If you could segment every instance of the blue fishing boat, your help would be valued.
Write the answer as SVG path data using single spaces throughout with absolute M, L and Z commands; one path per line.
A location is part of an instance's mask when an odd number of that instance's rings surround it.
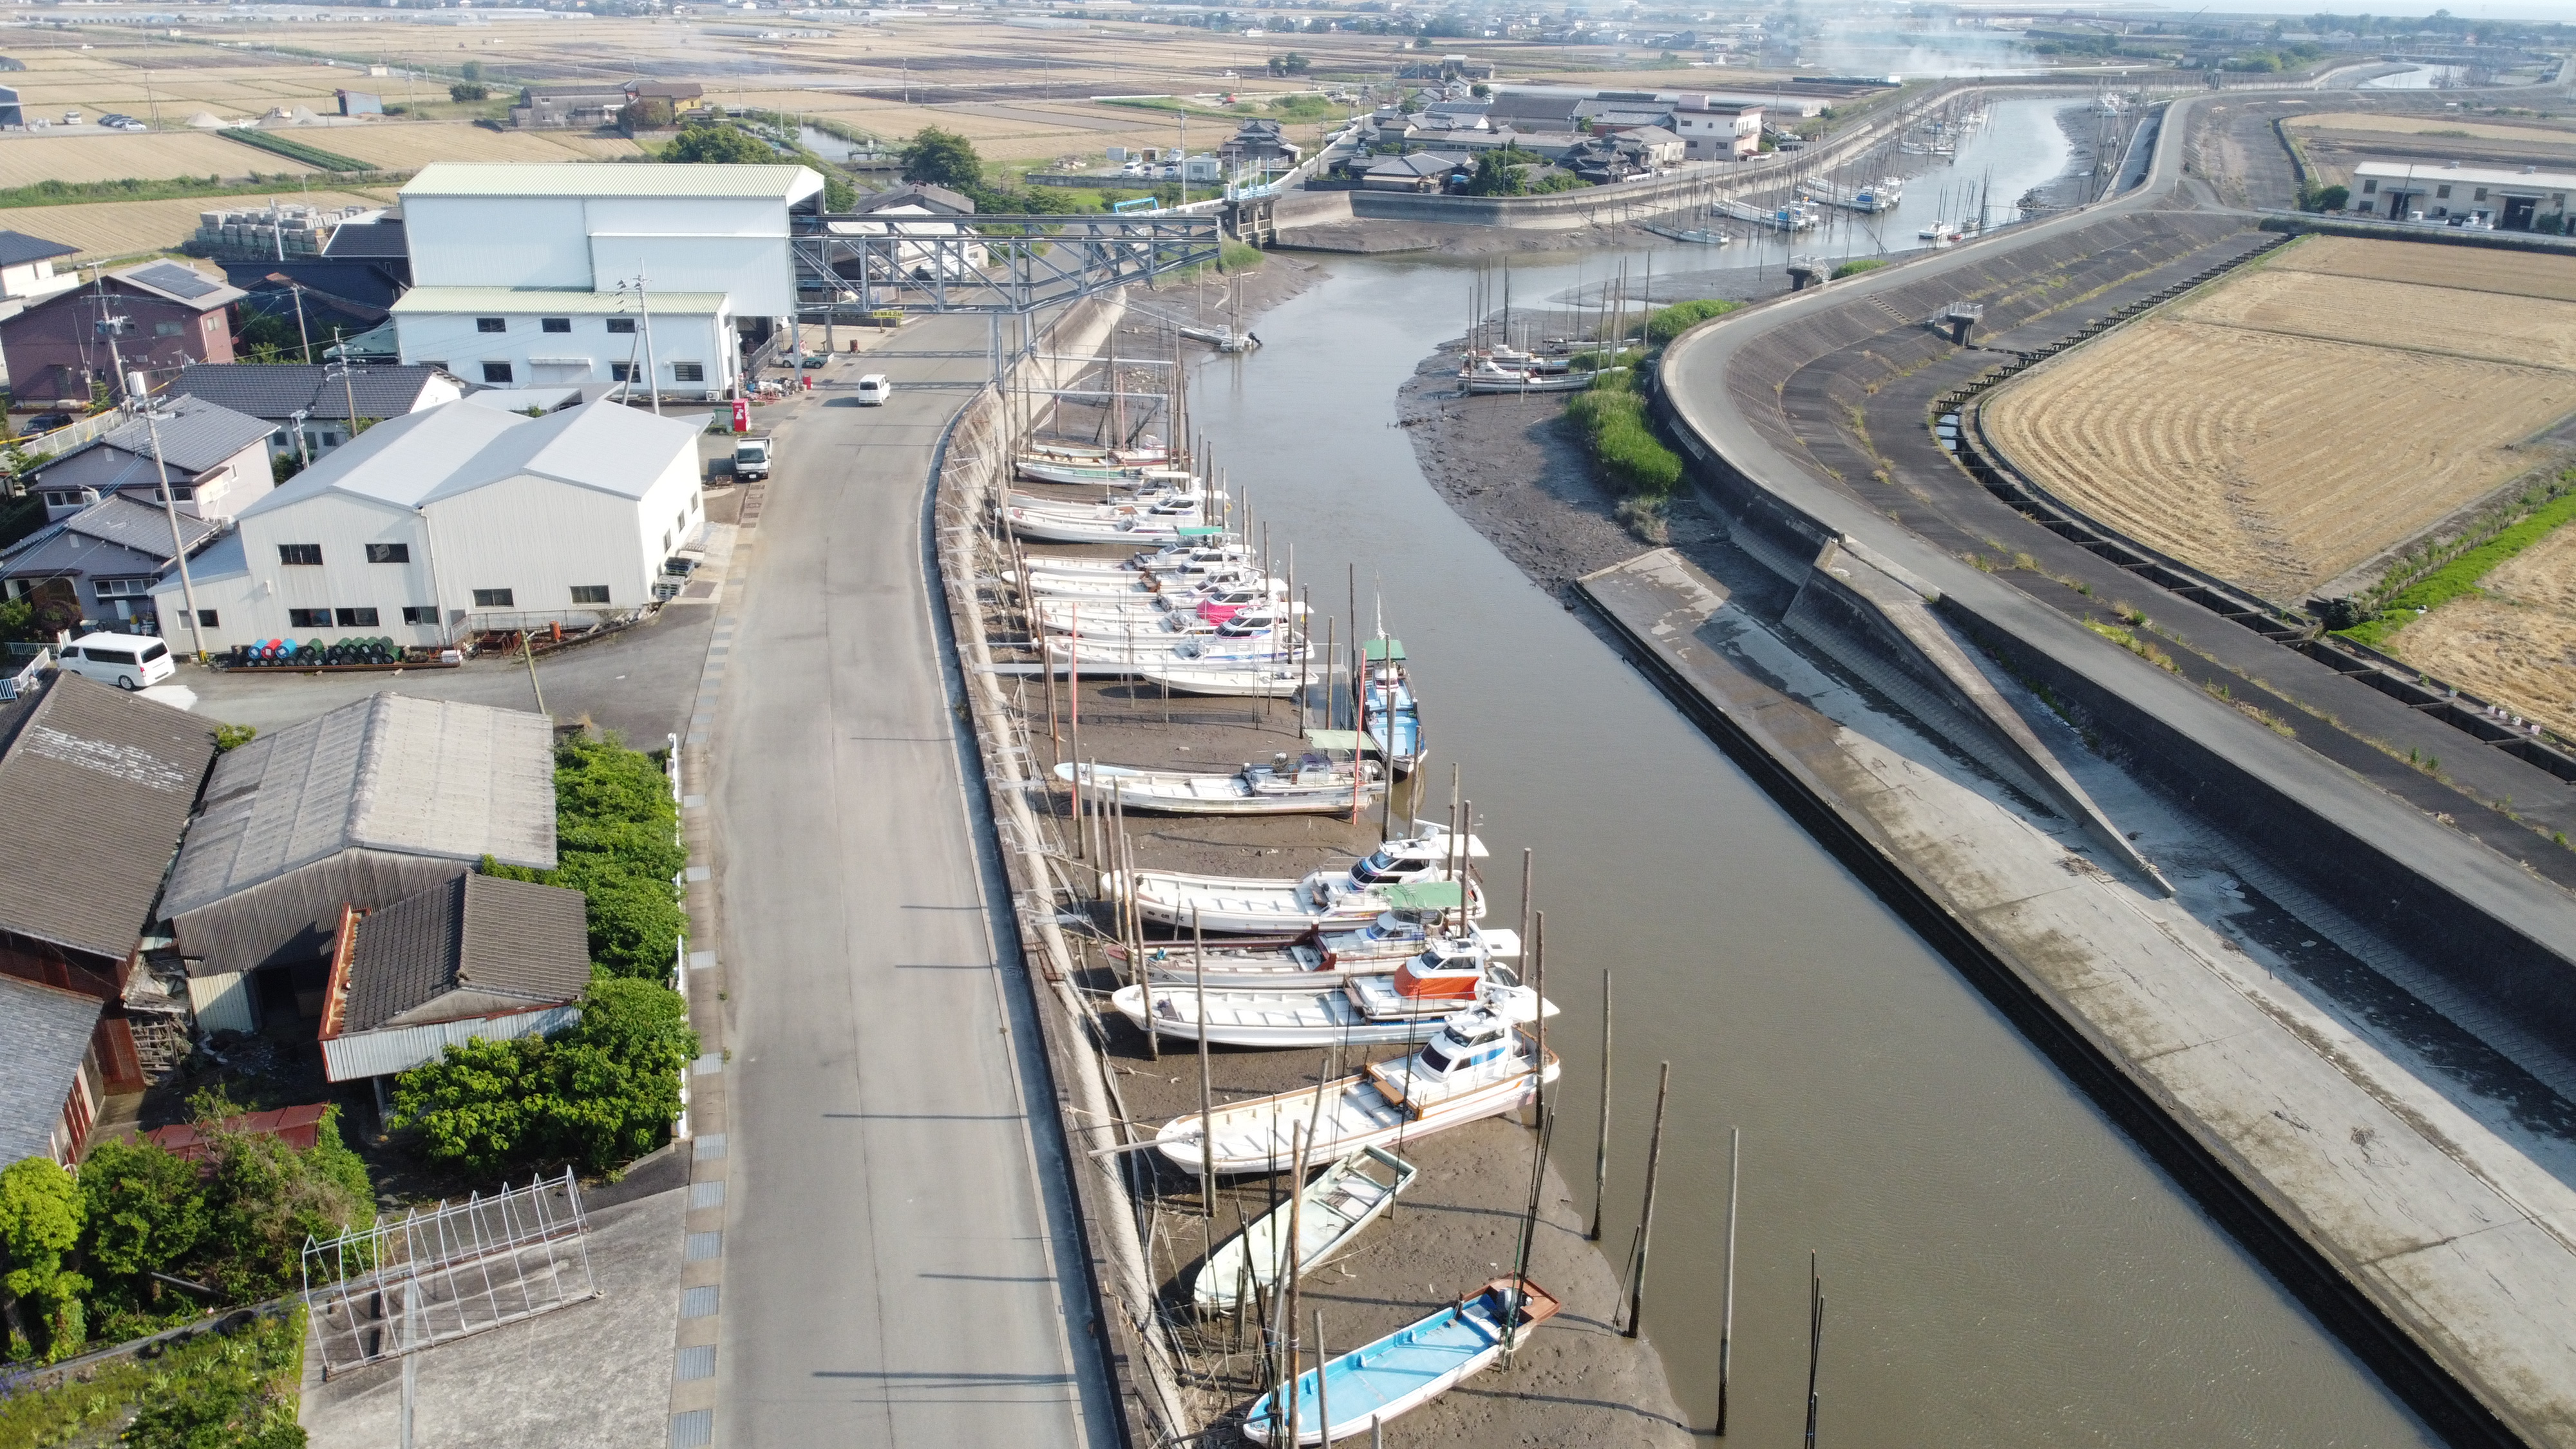
M 1401 642 L 1382 633 L 1362 644 L 1366 681 L 1362 694 L 1363 727 L 1374 740 L 1379 753 L 1396 776 L 1408 776 L 1423 759 L 1427 751 L 1419 710 L 1405 667 L 1405 651 Z
M 1338 1443 L 1364 1441 L 1372 1424 L 1383 1424 L 1431 1400 L 1493 1363 L 1504 1352 L 1507 1323 L 1516 1343 L 1561 1308 L 1559 1301 L 1523 1277 L 1495 1278 L 1473 1294 L 1400 1331 L 1326 1362 L 1319 1371 L 1301 1373 L 1294 1383 L 1295 1444 L 1323 1444 L 1329 1415 L 1331 1439 Z M 1269 1446 L 1290 1444 L 1289 1403 L 1276 1388 L 1251 1404 L 1242 1429 L 1250 1441 Z

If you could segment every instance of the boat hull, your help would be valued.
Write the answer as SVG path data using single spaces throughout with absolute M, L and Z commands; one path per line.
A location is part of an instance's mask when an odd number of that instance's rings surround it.
M 1219 1175 L 1274 1173 L 1293 1165 L 1292 1126 L 1301 1131 L 1310 1120 L 1319 1123 L 1309 1155 L 1341 1155 L 1370 1146 L 1387 1146 L 1517 1110 L 1534 1098 L 1534 1075 L 1525 1070 L 1423 1106 L 1416 1114 L 1387 1099 L 1365 1075 L 1232 1105 L 1219 1111 L 1212 1168 Z M 1157 1134 L 1156 1147 L 1177 1169 L 1194 1174 L 1202 1167 L 1201 1129 L 1196 1113 L 1167 1123 Z M 1551 1083 L 1561 1073 L 1561 1063 L 1550 1053 L 1544 1074 Z M 1319 1115 L 1314 1102 L 1319 1091 L 1328 1095 Z
M 1419 1169 L 1384 1149 L 1370 1148 L 1343 1158 L 1301 1190 L 1295 1272 L 1300 1279 L 1338 1256 L 1414 1182 Z M 1269 1291 L 1281 1276 L 1281 1251 L 1291 1215 L 1285 1203 L 1249 1225 L 1210 1254 L 1193 1279 L 1192 1302 L 1197 1311 L 1207 1316 L 1231 1311 L 1246 1294 Z
M 1342 989 L 1249 991 L 1209 989 L 1206 1040 L 1212 1045 L 1274 1050 L 1342 1045 L 1418 1045 L 1439 1032 L 1450 1014 L 1470 1003 L 1451 1000 L 1436 1014 L 1375 1020 L 1362 1016 Z M 1171 1040 L 1198 1041 L 1195 985 L 1124 986 L 1113 994 L 1112 1003 L 1133 1025 Z
M 1503 1357 L 1506 1342 L 1515 1343 L 1560 1311 L 1559 1301 L 1522 1277 L 1495 1279 L 1478 1292 L 1407 1327 L 1329 1361 L 1266 1393 L 1248 1408 L 1241 1430 L 1246 1440 L 1263 1445 L 1290 1444 L 1288 1393 L 1296 1406 L 1294 1444 L 1359 1443 L 1370 1438 L 1372 1425 L 1382 1425 L 1435 1399 Z
M 1333 780 L 1256 789 L 1240 775 L 1136 771 L 1102 766 L 1096 773 L 1067 763 L 1058 767 L 1057 777 L 1070 783 L 1085 801 L 1145 812 L 1192 815 L 1344 814 L 1350 811 L 1356 799 L 1363 809 L 1386 788 L 1382 782 Z

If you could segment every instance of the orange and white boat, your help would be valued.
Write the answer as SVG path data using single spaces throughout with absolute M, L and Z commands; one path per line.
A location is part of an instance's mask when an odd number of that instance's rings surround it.
M 1113 1005 L 1133 1023 L 1171 1039 L 1198 1040 L 1203 1000 L 1206 1038 L 1213 1045 L 1267 1048 L 1397 1044 L 1426 1041 L 1449 1019 L 1492 994 L 1519 986 L 1514 975 L 1484 952 L 1446 938 L 1386 974 L 1355 977 L 1331 989 L 1211 989 L 1202 993 L 1194 983 L 1170 981 L 1126 986 L 1113 993 Z

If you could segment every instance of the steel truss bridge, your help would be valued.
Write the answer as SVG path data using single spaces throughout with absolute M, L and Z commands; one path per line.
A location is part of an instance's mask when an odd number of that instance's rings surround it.
M 1217 261 L 1222 243 L 1221 219 L 1215 214 L 1138 214 L 932 216 L 911 214 L 796 215 L 790 243 L 801 322 L 864 325 L 871 315 L 890 311 L 1020 313 Z

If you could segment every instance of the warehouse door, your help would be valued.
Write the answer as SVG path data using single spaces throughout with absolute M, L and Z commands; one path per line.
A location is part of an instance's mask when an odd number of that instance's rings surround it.
M 2507 196 L 2504 200 L 2504 208 L 2500 224 L 2506 230 L 2526 231 L 2531 229 L 2538 201 L 2537 197 Z

